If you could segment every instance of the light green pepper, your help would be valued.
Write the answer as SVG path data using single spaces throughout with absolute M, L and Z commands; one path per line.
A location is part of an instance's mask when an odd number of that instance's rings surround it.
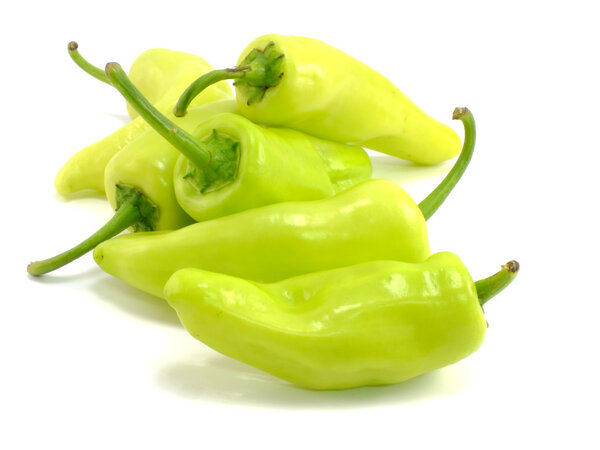
M 184 269 L 175 273 L 166 284 L 164 294 L 187 330 L 196 338 L 217 351 L 299 385 L 313 389 L 344 389 L 365 386 L 397 383 L 456 362 L 476 351 L 483 342 L 487 326 L 481 306 L 510 283 L 516 276 L 519 266 L 515 261 L 508 262 L 499 273 L 475 283 L 458 257 L 450 253 L 437 253 L 420 265 L 391 261 L 376 261 L 339 269 L 305 275 L 272 284 L 261 284 L 222 274 L 195 269 Z
M 205 171 L 197 168 L 189 159 L 182 155 L 175 166 L 174 186 L 178 201 L 184 210 L 197 221 L 203 221 L 274 203 L 299 200 L 312 200 L 327 197 L 369 178 L 371 174 L 371 164 L 367 154 L 359 147 L 321 140 L 294 130 L 262 127 L 237 114 L 221 114 L 202 123 L 193 131 L 193 135 L 206 140 L 212 135 L 228 139 L 236 145 L 237 158 L 232 162 L 234 173 L 225 181 L 207 186 Z
M 192 218 L 185 212 L 177 201 L 174 188 L 174 171 L 180 153 L 153 130 L 148 129 L 134 141 L 114 156 L 108 164 L 105 171 L 105 189 L 107 198 L 112 208 L 117 209 L 117 202 L 115 186 L 124 184 L 135 186 L 157 205 L 160 211 L 160 215 L 154 229 L 159 230 L 174 230 L 193 223 Z M 233 98 L 209 103 L 191 110 L 188 119 L 178 124 L 184 129 L 191 130 L 196 128 L 198 124 L 224 113 L 232 113 L 238 109 Z
M 428 116 L 384 76 L 350 56 L 318 40 L 304 37 L 269 34 L 254 40 L 242 53 L 235 68 L 209 72 L 198 79 L 183 93 L 175 109 L 175 115 L 181 116 L 195 96 L 213 83 L 226 79 L 235 79 L 236 96 L 241 114 L 258 123 L 293 128 L 325 139 L 358 145 L 422 164 L 432 164 L 453 158 L 459 153 L 461 146 L 460 138 L 451 128 Z
M 201 124 L 191 133 L 186 132 L 159 112 L 137 89 L 117 63 L 109 63 L 105 68 L 111 82 L 128 101 L 153 128 L 182 153 L 175 169 L 175 190 L 179 203 L 186 212 L 197 221 L 203 221 L 261 206 L 285 201 L 310 200 L 331 196 L 343 189 L 369 178 L 371 174 L 371 164 L 366 152 L 359 147 L 322 140 L 294 130 L 267 128 L 255 124 L 242 116 L 231 114 L 222 114 Z M 214 151 L 210 152 L 207 148 L 208 143 L 214 144 Z
M 429 257 L 429 247 L 425 220 L 418 207 L 406 192 L 393 182 L 385 180 L 369 180 L 345 191 L 334 197 L 311 201 L 278 203 L 191 225 L 172 232 L 138 233 L 120 236 L 102 243 L 94 251 L 94 259 L 103 270 L 133 286 L 157 296 L 162 296 L 163 287 L 170 276 L 179 269 L 193 267 L 265 282 L 281 280 L 295 275 L 377 259 L 395 259 L 419 262 Z

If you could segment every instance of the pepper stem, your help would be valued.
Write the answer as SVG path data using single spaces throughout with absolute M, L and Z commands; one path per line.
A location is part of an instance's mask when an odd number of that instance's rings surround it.
M 56 256 L 43 260 L 30 263 L 27 268 L 29 274 L 37 276 L 53 271 L 73 261 L 93 249 L 102 242 L 115 236 L 129 227 L 133 227 L 137 231 L 152 231 L 156 228 L 159 212 L 157 207 L 140 191 L 130 186 L 124 185 L 116 185 L 117 208 L 115 214 L 104 226 L 78 245 Z
M 110 85 L 111 84 L 104 71 L 88 62 L 86 59 L 82 57 L 78 50 L 78 45 L 76 41 L 71 41 L 68 45 L 69 54 L 72 60 L 82 69 L 86 72 L 94 77 L 99 80 Z
M 114 62 L 107 64 L 105 69 L 106 75 L 112 84 L 147 123 L 184 155 L 195 165 L 200 168 L 206 167 L 210 163 L 211 155 L 204 145 L 190 134 L 172 122 L 156 109 L 143 95 L 135 86 L 127 76 L 119 64 Z
M 469 109 L 465 107 L 459 107 L 454 110 L 453 115 L 454 120 L 460 119 L 463 124 L 465 132 L 463 147 L 459 156 L 451 170 L 438 186 L 418 205 L 426 220 L 432 216 L 445 200 L 461 178 L 469 164 L 472 157 L 475 145 L 476 135 L 476 130 L 474 118 Z
M 190 85 L 185 90 L 180 97 L 173 111 L 174 115 L 178 117 L 182 117 L 186 115 L 188 107 L 195 97 L 199 95 L 204 90 L 211 85 L 221 81 L 242 78 L 249 68 L 245 67 L 239 68 L 231 68 L 216 70 L 214 70 L 203 75 L 197 79 Z
M 516 276 L 520 268 L 520 264 L 516 261 L 512 260 L 502 266 L 502 269 L 494 275 L 478 281 L 475 284 L 480 305 L 482 306 L 489 300 L 498 294 L 512 282 Z
M 284 55 L 277 47 L 272 40 L 262 48 L 254 48 L 245 56 L 240 65 L 234 68 L 213 71 L 203 75 L 192 83 L 183 93 L 175 106 L 174 115 L 180 117 L 185 115 L 190 104 L 197 95 L 209 86 L 220 81 L 231 79 L 235 79 L 234 85 L 238 93 L 238 102 L 242 97 L 247 105 L 261 101 L 268 89 L 275 87 L 279 84 L 284 74 Z
M 113 237 L 134 224 L 140 219 L 140 213 L 138 209 L 131 201 L 124 204 L 118 209 L 113 217 L 100 229 L 88 238 L 73 248 L 53 257 L 43 260 L 30 263 L 27 267 L 28 273 L 32 275 L 37 276 L 53 271 L 77 259 L 96 247 L 100 243 Z

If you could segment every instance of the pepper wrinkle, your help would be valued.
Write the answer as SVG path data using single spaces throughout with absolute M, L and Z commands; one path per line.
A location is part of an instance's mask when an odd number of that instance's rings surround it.
M 488 327 L 471 277 L 458 256 L 442 251 L 417 264 L 392 261 L 373 261 L 337 269 L 311 273 L 268 284 L 253 282 L 220 273 L 188 268 L 177 271 L 165 286 L 165 296 L 190 334 L 215 350 L 298 385 L 313 389 L 345 389 L 363 386 L 397 383 L 456 362 L 477 350 L 482 343 Z M 408 289 L 381 289 L 391 279 L 403 279 Z M 229 302 L 232 290 L 248 302 Z M 437 287 L 433 292 L 421 282 L 427 278 Z M 452 281 L 456 275 L 462 279 L 459 283 Z

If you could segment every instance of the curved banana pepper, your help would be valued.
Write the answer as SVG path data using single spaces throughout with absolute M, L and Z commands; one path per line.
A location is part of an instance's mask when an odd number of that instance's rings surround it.
M 366 181 L 331 198 L 311 201 L 278 203 L 207 221 L 201 222 L 170 232 L 138 233 L 125 235 L 103 242 L 94 249 L 94 260 L 104 271 L 144 291 L 160 297 L 167 279 L 180 268 L 199 268 L 263 282 L 272 282 L 301 274 L 381 259 L 421 262 L 430 255 L 425 219 L 417 205 L 403 189 L 391 181 L 381 179 Z
M 201 92 L 213 83 L 228 79 L 235 79 L 236 97 L 241 113 L 253 121 L 273 126 L 283 126 L 295 129 L 329 140 L 359 145 L 422 164 L 433 164 L 456 157 L 461 147 L 460 138 L 451 128 L 428 116 L 384 76 L 350 56 L 320 41 L 311 38 L 270 34 L 255 39 L 242 53 L 235 68 L 209 72 L 198 79 L 183 93 L 175 109 L 176 116 L 184 115 L 188 104 Z
M 331 196 L 343 189 L 369 178 L 372 170 L 370 161 L 365 151 L 359 147 L 327 141 L 287 129 L 264 128 L 239 115 L 223 114 L 202 123 L 192 133 L 188 133 L 172 122 L 151 105 L 128 78 L 117 63 L 108 63 L 106 71 L 112 83 L 149 124 L 182 153 L 175 169 L 175 190 L 177 199 L 184 210 L 198 222 L 253 208 L 283 201 L 312 200 Z M 215 148 L 212 152 L 206 147 L 211 142 Z
M 202 74 L 212 70 L 211 66 L 199 56 L 182 52 L 163 49 L 151 49 L 141 54 L 133 63 L 129 75 L 139 84 L 142 91 L 160 111 L 169 112 L 177 100 L 178 95 L 189 83 Z M 55 187 L 58 193 L 66 197 L 82 194 L 88 191 L 104 194 L 104 171 L 111 158 L 148 128 L 147 122 L 133 114 L 129 105 L 128 109 L 133 120 L 105 138 L 81 150 L 72 156 L 59 171 L 55 179 Z M 193 105 L 198 106 L 214 101 L 233 97 L 228 83 L 218 83 L 195 101 Z M 73 41 L 69 45 L 69 52 L 74 61 L 84 70 L 96 78 L 110 84 L 104 71 L 90 64 L 79 54 L 77 44 Z M 171 119 L 177 120 L 172 114 Z
M 420 264 L 391 261 L 376 261 L 348 267 L 304 275 L 272 284 L 262 284 L 222 274 L 195 269 L 184 269 L 175 273 L 165 286 L 164 295 L 188 331 L 197 339 L 219 352 L 301 386 L 313 389 L 345 389 L 363 386 L 398 383 L 430 371 L 455 363 L 476 351 L 483 342 L 487 327 L 482 308 L 483 303 L 507 286 L 517 274 L 520 265 L 512 260 L 492 277 L 475 283 L 457 255 L 439 252 Z

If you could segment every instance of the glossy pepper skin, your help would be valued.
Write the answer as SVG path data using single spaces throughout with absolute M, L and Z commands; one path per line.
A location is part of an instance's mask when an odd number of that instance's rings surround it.
M 175 190 L 179 204 L 195 220 L 202 221 L 265 205 L 286 201 L 319 199 L 333 195 L 340 190 L 369 178 L 371 174 L 371 164 L 366 152 L 359 147 L 327 141 L 309 136 L 295 130 L 266 128 L 236 114 L 223 114 L 209 120 L 190 133 L 179 127 L 158 111 L 140 92 L 117 63 L 109 63 L 106 67 L 107 76 L 115 87 L 153 128 L 167 141 L 176 147 L 182 154 L 175 169 Z
M 134 186 L 142 192 L 156 205 L 160 212 L 155 228 L 157 230 L 174 230 L 193 223 L 193 220 L 180 206 L 175 195 L 174 182 L 174 174 L 176 163 L 180 155 L 178 151 L 161 137 L 153 129 L 147 129 L 135 140 L 114 156 L 105 168 L 105 190 L 107 198 L 111 206 L 116 210 L 117 202 L 115 186 L 120 185 Z M 234 100 L 220 100 L 193 109 L 178 125 L 187 130 L 195 129 L 198 124 L 214 116 L 235 111 L 237 107 Z
M 142 90 L 158 108 L 166 113 L 172 109 L 181 90 L 197 77 L 213 69 L 205 60 L 198 56 L 182 52 L 163 49 L 151 49 L 141 54 L 131 66 L 130 76 L 139 83 Z M 117 153 L 134 140 L 150 126 L 142 119 L 138 117 L 103 139 L 81 150 L 72 156 L 59 171 L 55 179 L 55 187 L 58 193 L 65 197 L 79 196 L 92 193 L 105 195 L 104 172 L 107 164 Z M 204 93 L 193 104 L 197 106 L 211 102 L 232 97 L 231 88 L 225 83 L 220 83 Z M 69 51 L 77 51 L 76 43 L 74 49 Z M 85 70 L 92 66 L 87 64 Z M 178 121 L 175 117 L 171 116 L 173 120 Z M 132 109 L 128 107 L 131 115 Z M 103 80 L 108 83 L 108 78 Z
M 160 297 L 166 282 L 173 273 L 182 268 L 199 268 L 263 282 L 277 281 L 297 275 L 380 259 L 422 262 L 430 255 L 425 219 L 418 206 L 405 191 L 393 182 L 385 180 L 369 180 L 330 198 L 311 201 L 278 203 L 191 225 L 173 232 L 138 233 L 121 236 L 102 243 L 94 251 L 94 259 L 104 271 L 140 289 Z
M 229 181 L 203 191 L 193 174 L 204 173 L 182 154 L 175 167 L 174 186 L 178 202 L 185 211 L 197 221 L 203 221 L 274 203 L 301 200 L 313 200 L 332 196 L 342 190 L 370 178 L 372 169 L 368 154 L 359 147 L 322 140 L 297 131 L 283 128 L 266 128 L 255 124 L 242 116 L 234 114 L 220 114 L 201 123 L 192 133 L 200 140 L 208 139 L 214 134 L 230 139 L 235 143 L 236 159 L 235 173 Z
M 328 271 L 313 273 L 270 284 L 261 284 L 222 274 L 195 269 L 186 269 L 176 272 L 166 284 L 164 294 L 186 328 L 193 336 L 219 352 L 249 364 L 281 378 L 311 389 L 344 389 L 365 386 L 397 383 L 456 362 L 476 351 L 483 342 L 487 327 L 475 283 L 458 257 L 450 253 L 438 253 L 419 265 L 393 261 L 376 261 Z
M 299 130 L 325 139 L 358 145 L 422 164 L 433 164 L 456 157 L 461 147 L 460 137 L 451 128 L 428 116 L 384 76 L 350 56 L 318 40 L 304 37 L 269 34 L 258 38 L 248 45 L 239 58 L 236 68 L 207 74 L 182 95 L 175 110 L 176 115 L 183 115 L 187 104 L 201 88 L 208 85 L 209 77 L 215 80 L 235 78 L 236 97 L 241 113 L 253 121 L 273 126 L 283 126 Z

